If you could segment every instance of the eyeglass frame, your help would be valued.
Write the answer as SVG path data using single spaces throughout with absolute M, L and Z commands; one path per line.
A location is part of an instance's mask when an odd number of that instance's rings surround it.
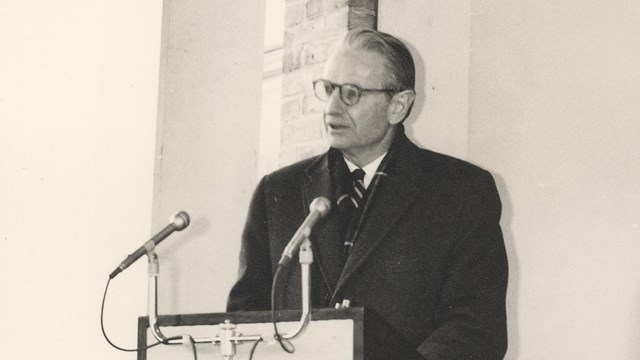
M 398 91 L 394 89 L 382 89 L 362 88 L 357 85 L 349 83 L 341 84 L 335 83 L 325 79 L 317 79 L 312 81 L 313 86 L 314 94 L 320 101 L 326 102 L 334 92 L 337 87 L 338 89 L 339 96 L 342 102 L 348 106 L 353 106 L 359 103 L 360 99 L 364 93 L 371 92 L 376 92 L 397 93 Z M 357 99 L 354 103 L 350 104 L 345 101 L 342 90 L 344 86 L 350 86 L 354 88 L 358 91 L 358 95 Z M 328 83 L 332 89 L 330 95 L 325 99 L 321 98 L 316 91 L 316 83 L 319 82 Z

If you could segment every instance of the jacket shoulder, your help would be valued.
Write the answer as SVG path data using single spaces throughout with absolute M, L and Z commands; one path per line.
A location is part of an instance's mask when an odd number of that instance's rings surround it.
M 464 160 L 448 155 L 425 149 L 420 149 L 422 156 L 424 162 L 431 164 L 431 170 L 441 169 L 443 173 L 452 176 L 472 177 L 489 175 L 488 171 L 479 166 Z
M 283 167 L 268 174 L 263 177 L 263 182 L 272 186 L 280 184 L 282 186 L 287 186 L 291 184 L 299 185 L 306 180 L 308 171 L 317 167 L 323 166 L 324 159 L 328 155 L 325 153 L 323 154 L 317 155 L 294 163 Z
M 429 184 L 442 193 L 446 193 L 455 198 L 460 197 L 464 198 L 477 193 L 486 191 L 495 192 L 495 182 L 490 172 L 478 166 L 467 161 L 444 154 L 425 149 L 416 148 L 413 154 L 415 167 L 420 169 L 420 177 L 425 180 L 424 184 Z
M 420 169 L 426 175 L 446 178 L 449 180 L 454 180 L 458 178 L 464 178 L 490 175 L 487 171 L 476 165 L 464 160 L 448 155 L 420 147 L 411 141 L 406 139 L 399 148 L 399 152 L 398 156 L 406 168 Z

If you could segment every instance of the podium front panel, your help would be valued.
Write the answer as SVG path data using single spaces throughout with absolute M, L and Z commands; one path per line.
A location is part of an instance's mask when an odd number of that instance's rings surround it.
M 312 310 L 311 320 L 304 332 L 290 341 L 295 350 L 293 354 L 286 353 L 276 341 L 258 343 L 253 358 L 258 360 L 295 359 L 313 360 L 317 359 L 348 360 L 363 358 L 363 310 L 358 308 L 337 310 L 331 309 Z M 273 328 L 270 311 L 176 315 L 159 316 L 158 321 L 162 332 L 166 337 L 190 335 L 195 338 L 214 337 L 221 334 L 220 324 L 227 320 L 236 325 L 235 334 L 250 335 L 264 335 L 263 338 L 273 338 Z M 191 346 L 185 345 L 159 345 L 144 351 L 138 352 L 138 360 L 190 360 L 194 358 Z M 278 323 L 278 330 L 282 335 L 297 327 L 300 311 L 281 311 L 277 313 Z M 209 343 L 196 344 L 198 359 L 224 359 L 220 353 L 220 346 Z M 156 342 L 148 325 L 148 317 L 139 317 L 138 342 L 139 347 Z M 253 343 L 246 342 L 236 346 L 236 354 L 234 359 L 247 360 Z

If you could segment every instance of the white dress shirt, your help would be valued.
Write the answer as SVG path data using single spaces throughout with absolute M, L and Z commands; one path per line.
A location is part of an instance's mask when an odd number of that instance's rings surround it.
M 384 153 L 384 154 L 370 162 L 370 163 L 361 168 L 365 173 L 363 181 L 365 189 L 367 189 L 373 178 L 380 164 L 385 156 L 386 156 L 387 152 Z M 346 163 L 348 167 L 350 172 L 352 172 L 360 167 L 351 162 L 345 157 L 343 156 Z

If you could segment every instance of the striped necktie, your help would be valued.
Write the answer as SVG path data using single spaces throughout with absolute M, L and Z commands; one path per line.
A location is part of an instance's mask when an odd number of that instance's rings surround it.
M 364 181 L 363 181 L 365 173 L 362 169 L 359 168 L 350 173 L 351 185 L 348 193 L 343 195 L 338 199 L 337 204 L 347 218 L 351 218 L 355 213 L 359 212 L 364 204 L 366 195 L 366 190 L 364 186 Z
M 364 202 L 365 195 L 366 191 L 364 184 L 364 179 L 365 173 L 362 169 L 358 168 L 351 172 L 352 186 L 353 186 L 352 190 L 349 195 L 351 201 L 356 209 L 360 209 Z
M 338 204 L 342 211 L 344 218 L 346 229 L 345 238 L 351 232 L 351 228 L 356 225 L 354 222 L 360 212 L 361 212 L 366 200 L 366 190 L 364 184 L 364 178 L 365 172 L 359 168 L 350 173 L 352 185 L 348 193 L 344 195 L 338 200 Z M 353 244 L 349 239 L 345 239 L 343 255 L 342 260 L 345 262 Z

